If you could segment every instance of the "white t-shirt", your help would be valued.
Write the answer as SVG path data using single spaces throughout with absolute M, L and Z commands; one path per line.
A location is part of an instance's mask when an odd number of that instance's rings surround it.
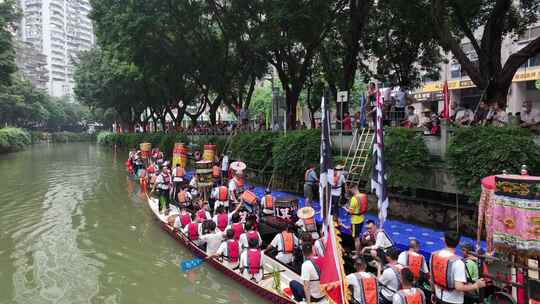
M 331 195 L 334 196 L 340 196 L 344 188 L 346 182 L 345 175 L 343 171 L 342 171 L 338 174 L 340 175 L 337 181 L 337 184 L 334 184 L 334 178 L 333 176 L 328 179 L 330 179 L 331 189 Z
M 407 252 L 409 251 L 404 251 L 399 254 L 397 262 L 402 265 L 406 267 L 408 267 L 407 260 Z M 429 271 L 425 258 L 423 260 L 422 268 L 421 266 L 421 271 L 424 273 L 428 273 Z
M 196 178 L 192 178 L 189 183 L 189 186 L 193 188 L 197 188 L 198 186 L 198 182 Z
M 361 303 L 361 297 L 360 293 L 362 289 L 361 284 L 357 277 L 354 273 L 350 273 L 352 274 L 347 275 L 347 280 L 349 284 L 353 286 L 353 298 L 359 303 Z M 359 275 L 363 278 L 367 278 L 374 277 L 373 274 L 366 272 L 360 272 Z
M 173 227 L 177 229 L 181 229 L 182 228 L 181 223 L 180 216 L 176 216 L 173 226 Z M 191 217 L 189 222 L 190 224 L 191 222 Z
M 246 250 L 241 254 L 240 259 L 240 263 L 242 270 L 243 268 L 242 273 L 245 278 L 250 279 L 252 278 L 252 276 L 249 272 L 248 265 L 248 255 L 247 257 L 248 250 Z M 258 273 L 253 276 L 256 282 L 260 282 L 262 280 L 263 274 L 263 267 L 261 267 Z M 263 252 L 261 250 L 261 265 L 264 265 L 264 259 L 265 257 Z
M 451 303 L 460 304 L 464 302 L 464 292 L 459 291 L 454 289 L 450 291 L 441 289 L 438 285 L 435 284 L 435 293 L 438 298 L 445 302 Z M 457 260 L 453 265 L 452 269 L 454 281 L 465 283 L 467 282 L 466 276 L 465 265 L 462 260 Z M 455 254 L 445 249 L 438 252 L 443 256 L 449 257 Z
M 267 209 L 265 208 L 266 200 L 266 195 L 265 195 L 261 198 L 260 203 L 260 205 L 263 213 L 267 215 L 272 215 L 273 213 L 273 209 Z M 272 195 L 272 202 L 275 202 L 275 199 Z
M 314 243 L 314 250 L 317 256 L 319 256 L 323 257 L 325 254 L 325 248 L 322 239 L 317 239 Z
M 162 174 L 159 174 L 156 178 L 157 189 L 158 188 L 164 190 L 168 190 L 169 188 L 169 184 L 165 184 L 164 182 L 164 178 Z
M 239 239 L 239 243 L 241 250 L 247 249 L 249 247 L 248 244 L 247 232 L 245 232 L 241 234 Z M 259 247 L 261 246 L 262 242 L 261 236 L 260 235 L 258 231 L 257 232 L 257 233 L 259 241 Z
M 307 260 L 302 264 L 301 271 L 301 280 L 310 282 L 308 283 L 311 297 L 319 298 L 323 298 L 320 287 L 320 279 L 314 266 L 312 261 Z
M 388 300 L 392 300 L 392 298 L 395 292 L 399 290 L 400 287 L 398 278 L 394 269 L 390 267 L 387 267 L 379 278 L 378 280 L 381 285 L 381 294 Z
M 293 257 L 294 257 L 293 253 L 285 253 L 283 252 L 284 248 L 284 245 L 282 239 L 282 234 L 278 233 L 273 239 L 270 245 L 278 249 L 278 254 L 276 255 L 276 259 L 285 264 L 291 263 L 293 261 Z M 293 235 L 293 239 L 294 247 L 298 246 L 299 242 L 296 236 Z
M 301 219 L 300 219 L 294 224 L 299 227 L 300 227 L 302 231 L 307 231 L 306 228 L 306 226 L 303 220 Z M 311 233 L 313 241 L 314 240 L 319 239 L 319 235 L 318 232 L 315 231 Z
M 234 200 L 235 196 L 236 188 L 237 190 L 236 184 L 233 178 L 229 182 L 228 186 L 229 192 L 229 196 L 230 200 Z
M 221 255 L 225 256 L 227 252 L 228 241 L 227 240 L 222 242 L 221 243 L 216 253 L 217 255 L 221 256 Z M 239 252 L 238 257 L 239 257 L 237 262 L 233 263 L 229 262 L 225 257 L 223 260 L 223 264 L 228 267 L 232 269 L 236 268 L 239 264 L 240 257 L 240 253 Z M 239 250 L 240 252 L 240 248 L 239 246 Z
M 221 169 L 223 171 L 227 171 L 229 166 L 228 164 L 229 162 L 229 157 L 226 155 L 224 155 L 222 160 Z
M 393 297 L 392 304 L 407 304 L 400 295 L 396 293 Z M 404 289 L 400 291 L 408 295 L 416 292 L 424 294 L 423 293 L 423 291 L 417 288 L 411 288 L 409 289 Z
M 212 255 L 216 253 L 219 247 L 223 240 L 223 233 L 220 231 L 215 230 L 214 233 L 209 233 L 201 236 L 200 239 L 207 244 L 207 246 L 206 251 L 207 255 Z
M 387 235 L 383 230 L 378 230 L 376 236 L 375 244 L 371 247 L 374 249 L 380 248 L 385 249 L 393 246 L 392 242 L 391 241 Z

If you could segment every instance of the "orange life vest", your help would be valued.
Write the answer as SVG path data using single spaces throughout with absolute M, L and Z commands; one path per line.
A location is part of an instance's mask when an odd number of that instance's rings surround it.
M 216 165 L 214 165 L 212 169 L 212 176 L 215 178 L 219 178 L 220 176 L 220 168 Z
M 256 205 L 257 201 L 257 197 L 256 196 L 252 191 L 248 190 L 242 193 L 241 197 L 243 201 L 253 206 Z
M 413 275 L 415 280 L 417 280 L 420 278 L 420 274 L 424 260 L 423 256 L 415 252 L 409 251 L 407 251 L 406 256 L 407 261 L 405 266 L 409 268 Z
M 185 190 L 181 190 L 178 194 L 177 196 L 179 204 L 180 203 L 186 203 L 187 201 L 187 194 Z
M 294 238 L 293 233 L 292 233 L 284 231 L 281 233 L 281 237 L 283 246 L 283 253 L 293 253 L 294 251 Z
M 363 276 L 356 272 L 354 275 L 358 281 L 360 286 L 359 294 L 361 298 L 356 300 L 360 303 L 371 304 L 378 304 L 378 296 L 377 281 L 376 277 L 371 275 L 369 276 Z
M 424 294 L 416 288 L 413 288 L 408 291 L 402 290 L 398 291 L 397 293 L 402 300 L 404 304 L 424 304 L 425 302 Z
M 184 169 L 181 167 L 176 167 L 175 173 L 175 177 L 184 177 L 185 173 Z
M 242 178 L 236 177 L 235 176 L 234 181 L 235 183 L 237 188 L 242 189 L 243 189 L 244 185 L 244 180 Z
M 218 189 L 218 200 L 223 202 L 228 200 L 228 188 L 224 186 L 220 186 Z
M 269 194 L 267 195 L 265 195 L 265 201 L 264 208 L 267 209 L 273 209 L 273 196 Z
M 452 270 L 455 262 L 456 262 L 460 259 L 454 253 L 450 256 L 441 256 L 440 251 L 439 251 L 432 254 L 430 263 L 431 267 L 431 276 L 435 284 L 443 289 L 447 290 L 451 290 L 455 289 L 455 283 Z
M 306 233 L 307 232 L 317 232 L 317 228 L 316 223 L 313 217 L 308 219 L 303 219 L 304 224 Z

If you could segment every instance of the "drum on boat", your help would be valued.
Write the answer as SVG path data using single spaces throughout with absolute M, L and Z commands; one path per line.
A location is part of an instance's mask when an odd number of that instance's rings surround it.
M 198 179 L 198 186 L 201 187 L 208 187 L 213 185 L 212 168 L 212 161 L 203 160 L 201 161 L 196 162 L 196 171 Z
M 202 159 L 208 161 L 213 162 L 216 152 L 216 145 L 211 144 L 208 144 L 204 145 L 204 150 L 203 154 Z
M 152 147 L 152 144 L 150 143 L 141 143 L 140 145 L 141 157 L 144 159 L 148 158 L 150 156 L 150 152 Z
M 173 150 L 172 168 L 175 168 L 178 163 L 182 168 L 186 168 L 188 157 L 188 148 L 182 143 L 175 143 Z

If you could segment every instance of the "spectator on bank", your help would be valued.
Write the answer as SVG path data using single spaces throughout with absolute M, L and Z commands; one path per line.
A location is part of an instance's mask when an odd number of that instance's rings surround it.
M 368 90 L 368 104 L 371 106 L 376 106 L 376 102 L 378 91 L 378 89 L 375 83 L 373 82 L 372 81 L 369 85 Z
M 405 119 L 400 123 L 401 126 L 407 128 L 414 128 L 418 127 L 419 123 L 419 118 L 417 114 L 415 114 L 415 107 L 411 105 L 410 105 L 408 106 L 407 107 L 407 111 Z
M 343 130 L 346 131 L 350 131 L 352 130 L 352 126 L 351 119 L 349 112 L 345 112 L 344 114 L 343 121 Z
M 404 87 L 400 87 L 396 95 L 394 107 L 394 111 L 396 112 L 396 119 L 397 121 L 401 121 L 404 117 L 406 104 L 407 104 L 408 94 L 405 89 Z
M 474 118 L 474 113 L 470 110 L 461 104 L 453 104 L 454 115 L 452 117 L 452 121 L 455 125 L 460 127 L 463 126 L 467 126 L 471 124 Z
M 520 125 L 522 128 L 526 128 L 531 129 L 536 131 L 540 131 L 540 111 L 537 110 L 532 108 L 532 102 L 529 100 L 525 101 L 524 101 L 520 117 Z
M 427 108 L 423 110 L 423 112 L 424 116 L 422 122 L 421 122 L 424 129 L 424 135 L 439 135 L 440 133 L 440 122 L 439 117 L 428 108 Z
M 502 127 L 508 125 L 509 120 L 508 119 L 508 115 L 506 112 L 506 105 L 500 102 L 496 102 L 494 105 L 491 117 L 491 123 L 493 126 Z
M 474 115 L 474 124 L 477 125 L 485 125 L 487 120 L 487 118 L 489 111 L 489 107 L 486 101 L 482 100 L 479 104 L 475 114 Z

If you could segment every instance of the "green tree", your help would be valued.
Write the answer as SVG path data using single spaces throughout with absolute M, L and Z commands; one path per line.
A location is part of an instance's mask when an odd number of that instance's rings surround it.
M 11 81 L 11 75 L 16 71 L 15 58 L 15 53 L 12 38 L 13 34 L 10 30 L 13 26 L 18 16 L 15 9 L 16 2 L 12 0 L 8 0 L 0 2 L 0 86 L 10 85 Z

